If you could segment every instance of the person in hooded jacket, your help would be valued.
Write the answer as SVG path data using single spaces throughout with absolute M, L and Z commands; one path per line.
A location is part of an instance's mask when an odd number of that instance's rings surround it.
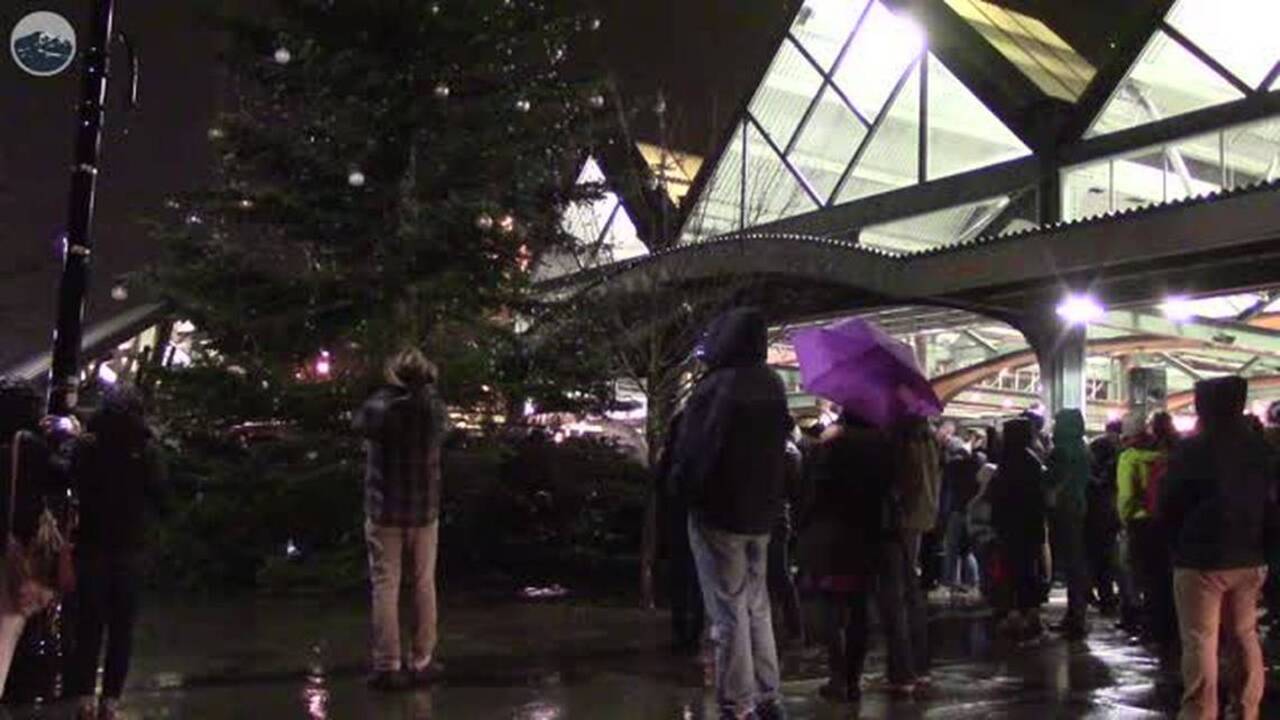
M 1107 423 L 1104 434 L 1094 439 L 1089 445 L 1091 477 L 1087 492 L 1087 507 L 1085 521 L 1085 552 L 1095 594 L 1102 614 L 1112 614 L 1119 607 L 1121 629 L 1135 629 L 1137 613 L 1132 588 L 1132 582 L 1119 559 L 1119 533 L 1121 526 L 1115 503 L 1117 463 L 1121 447 L 1123 424 L 1119 419 Z
M 1243 684 L 1237 691 L 1243 720 L 1257 720 L 1264 691 L 1265 671 L 1257 628 L 1257 604 L 1267 571 L 1267 548 L 1279 540 L 1280 515 L 1273 490 L 1273 469 L 1265 440 L 1247 427 L 1243 413 L 1248 393 L 1247 381 L 1237 376 L 1198 382 L 1195 387 L 1195 402 L 1201 425 L 1201 434 L 1184 441 L 1174 450 L 1161 495 L 1160 512 L 1172 542 L 1175 599 L 1182 643 L 1183 700 L 1179 717 L 1183 720 L 1208 720 L 1218 717 L 1218 649 L 1222 633 L 1243 656 Z
M 1043 633 L 1039 612 L 1044 598 L 1039 566 L 1045 539 L 1046 514 L 1044 488 L 1045 469 L 1033 448 L 1035 444 L 1035 431 L 1030 419 L 1018 418 L 1006 422 L 1003 429 L 1003 456 L 988 491 L 992 509 L 992 520 L 1008 567 L 1012 607 L 1019 613 L 1015 621 L 1011 614 L 1009 628 L 1020 640 L 1031 641 L 1039 638 Z
M 438 369 L 415 348 L 396 353 L 385 368 L 388 384 L 374 391 L 354 417 L 354 428 L 365 440 L 367 458 L 365 476 L 365 533 L 368 547 L 372 590 L 373 672 L 368 681 L 374 690 L 395 690 L 407 684 L 424 685 L 437 680 L 443 668 L 436 659 L 437 631 L 436 570 L 442 478 L 441 461 L 443 442 L 448 430 L 445 407 L 435 388 Z M 411 655 L 406 664 L 401 657 L 399 601 L 402 574 L 408 574 L 414 615 Z
M 1136 434 L 1131 430 L 1126 447 L 1119 456 L 1117 468 L 1117 508 L 1125 529 L 1129 570 L 1134 579 L 1135 595 L 1141 598 L 1141 630 L 1146 639 L 1168 649 L 1176 639 L 1176 616 L 1173 603 L 1171 566 L 1168 551 L 1168 535 L 1156 501 L 1171 452 L 1180 440 L 1167 413 L 1156 413 L 1152 418 L 1149 429 L 1139 423 Z
M 79 524 L 75 537 L 78 610 L 75 625 L 75 650 L 67 667 L 67 696 L 79 698 L 79 718 L 105 720 L 118 717 L 118 703 L 125 685 L 131 659 L 133 634 L 139 608 L 143 556 L 150 517 L 167 506 L 166 468 L 161 448 L 145 421 L 143 398 L 137 389 L 123 383 L 107 389 L 101 405 L 72 451 L 70 472 L 73 489 L 79 501 Z M 95 696 L 99 659 L 106 636 L 101 700 Z
M 1083 415 L 1078 409 L 1064 409 L 1055 415 L 1052 449 L 1048 465 L 1047 482 L 1051 508 L 1052 545 L 1054 561 L 1066 576 L 1068 592 L 1068 609 L 1064 619 L 1057 629 L 1071 640 L 1082 640 L 1088 633 L 1087 618 L 1090 589 L 1089 574 L 1084 552 L 1084 523 L 1087 506 L 1087 492 L 1090 479 L 1090 458 L 1085 442 L 1085 423 Z
M 690 509 L 689 533 L 716 652 L 715 679 L 717 701 L 724 718 L 785 718 L 780 693 L 781 681 L 766 581 L 769 535 L 783 503 L 787 436 L 790 428 L 785 389 L 780 377 L 767 366 L 768 328 L 760 311 L 741 307 L 722 316 L 709 327 L 699 351 L 707 369 L 689 397 L 674 459 L 673 476 L 687 497 Z
M 862 675 L 868 648 L 868 621 L 869 601 L 874 595 L 877 562 L 894 529 L 890 490 L 892 475 L 892 445 L 886 433 L 865 423 L 847 408 L 838 424 L 830 427 L 812 462 L 816 497 L 801 543 L 801 559 L 811 585 L 822 597 L 828 653 L 829 682 L 819 690 L 822 696 L 837 703 L 860 701 Z M 905 682 L 911 677 L 908 660 L 891 655 L 891 674 L 900 674 Z

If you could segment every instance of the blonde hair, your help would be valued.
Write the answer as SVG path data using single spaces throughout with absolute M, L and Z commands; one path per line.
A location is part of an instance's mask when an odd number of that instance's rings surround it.
M 422 352 L 415 348 L 406 348 L 393 355 L 388 361 L 386 367 L 386 378 L 392 384 L 412 389 L 435 383 L 438 377 L 438 370 L 435 364 L 428 360 Z

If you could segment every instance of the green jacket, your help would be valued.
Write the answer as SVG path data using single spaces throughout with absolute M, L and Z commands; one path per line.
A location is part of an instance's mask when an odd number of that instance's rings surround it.
M 1083 515 L 1087 504 L 1086 494 L 1090 478 L 1090 458 L 1084 438 L 1085 422 L 1082 413 L 1074 408 L 1059 411 L 1055 417 L 1053 436 L 1053 449 L 1048 460 L 1047 487 L 1047 497 L 1051 506 Z
M 1119 457 L 1117 469 L 1117 510 L 1123 523 L 1149 518 L 1144 499 L 1148 477 L 1153 463 L 1164 454 L 1159 450 L 1131 447 L 1123 451 Z

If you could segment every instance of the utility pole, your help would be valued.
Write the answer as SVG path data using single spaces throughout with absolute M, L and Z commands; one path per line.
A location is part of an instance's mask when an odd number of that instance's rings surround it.
M 92 227 L 109 69 L 109 60 L 115 0 L 94 0 L 88 48 L 85 52 L 80 101 L 77 110 L 75 156 L 72 167 L 68 225 L 65 244 L 64 266 L 61 279 L 49 381 L 49 414 L 68 415 L 76 407 L 85 299 L 88 289 L 93 242 Z

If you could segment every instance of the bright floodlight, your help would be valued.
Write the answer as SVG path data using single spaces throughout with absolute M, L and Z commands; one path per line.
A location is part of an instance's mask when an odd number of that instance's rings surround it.
M 1105 313 L 1105 308 L 1095 299 L 1087 295 L 1072 294 L 1065 299 L 1056 307 L 1057 315 L 1073 325 L 1082 325 L 1098 319 Z
M 1180 322 L 1189 320 L 1196 315 L 1194 306 L 1191 301 L 1183 297 L 1170 297 L 1160 307 L 1165 316 L 1172 320 Z

